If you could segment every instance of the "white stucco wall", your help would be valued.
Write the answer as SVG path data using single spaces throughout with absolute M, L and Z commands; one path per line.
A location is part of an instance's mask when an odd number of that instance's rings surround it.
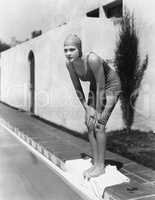
M 3 53 L 0 60 L 1 64 L 1 100 L 13 106 L 21 108 L 28 111 L 30 110 L 30 92 L 29 88 L 30 76 L 30 68 L 28 60 L 28 55 L 31 49 L 33 51 L 35 58 L 35 114 L 50 121 L 82 133 L 86 130 L 84 123 L 84 111 L 77 97 L 65 65 L 65 61 L 63 49 L 63 45 L 64 39 L 68 33 L 76 33 L 81 37 L 83 44 L 83 51 L 94 51 L 104 58 L 109 59 L 113 58 L 116 38 L 117 29 L 108 19 L 106 22 L 100 19 L 95 19 L 85 18 L 78 22 L 71 22 L 70 24 L 59 27 L 48 32 L 32 40 L 17 46 Z M 118 103 L 108 124 L 108 129 L 117 129 L 122 127 L 122 122 L 120 109 Z M 89 83 L 82 83 L 87 98 Z
M 25 100 L 25 95 L 27 95 L 26 87 L 27 85 L 28 71 L 26 59 L 27 59 L 26 52 L 29 50 L 25 47 L 27 46 L 20 47 L 18 45 L 18 47 L 7 50 L 6 52 L 1 54 L 1 100 L 7 103 L 16 107 L 22 108 L 26 110 L 27 110 L 27 97 Z
M 135 17 L 136 27 L 138 33 L 139 39 L 139 51 L 141 59 L 141 63 L 143 59 L 144 60 L 146 53 L 149 57 L 149 61 L 146 73 L 142 82 L 140 93 L 136 106 L 136 111 L 134 127 L 135 128 L 146 130 L 155 130 L 155 122 L 154 124 L 155 118 L 155 88 L 154 84 L 155 74 L 155 58 L 154 54 L 155 50 L 155 19 L 154 15 L 155 1 L 153 0 L 135 0 L 137 1 L 131 0 L 124 0 L 124 6 L 125 6 L 129 9 L 131 13 L 133 12 Z

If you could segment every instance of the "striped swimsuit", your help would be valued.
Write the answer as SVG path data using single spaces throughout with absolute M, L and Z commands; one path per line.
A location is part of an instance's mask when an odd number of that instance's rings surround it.
M 103 66 L 105 77 L 105 87 L 106 95 L 113 95 L 117 94 L 116 95 L 121 92 L 121 86 L 119 77 L 116 71 L 113 69 L 103 60 Z
M 103 77 L 105 80 L 105 84 L 104 88 L 105 88 L 106 95 L 116 95 L 121 92 L 121 86 L 119 77 L 115 69 L 112 69 L 102 58 L 103 68 L 103 69 L 105 77 Z M 95 92 L 96 90 L 96 81 L 93 73 L 90 66 L 89 67 L 88 58 L 90 54 L 94 52 L 91 52 L 86 56 L 84 63 L 86 70 L 85 70 L 87 73 L 79 78 L 83 81 L 91 80 L 91 90 Z
M 102 59 L 103 63 L 103 68 L 105 77 L 103 77 L 105 80 L 105 87 L 104 85 L 105 91 L 105 99 L 103 99 L 103 108 L 106 102 L 106 96 L 118 96 L 120 94 L 121 90 L 121 86 L 119 77 L 116 71 L 113 69 Z M 95 109 L 96 105 L 96 89 L 97 89 L 96 85 L 96 81 L 93 73 L 88 63 L 88 57 L 90 53 L 86 56 L 84 63 L 85 61 L 85 65 L 86 71 L 87 72 L 84 76 L 80 76 L 80 78 L 82 81 L 86 81 L 90 80 L 90 89 L 88 97 L 88 105 L 90 105 L 94 107 Z

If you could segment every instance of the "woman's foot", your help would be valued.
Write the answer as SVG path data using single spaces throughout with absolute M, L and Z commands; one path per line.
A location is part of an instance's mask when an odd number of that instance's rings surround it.
M 94 168 L 93 169 L 89 174 L 89 176 L 90 178 L 88 179 L 97 177 L 105 173 L 105 169 L 104 166 L 99 167 L 101 166 L 97 166 Z
M 83 175 L 84 179 L 89 180 L 90 178 L 90 173 L 94 170 L 95 166 L 93 164 L 91 167 L 84 171 Z

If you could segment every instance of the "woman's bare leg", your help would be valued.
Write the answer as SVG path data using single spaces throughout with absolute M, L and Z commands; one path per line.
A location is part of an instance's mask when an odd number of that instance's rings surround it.
M 104 165 L 105 158 L 106 142 L 106 136 L 105 129 L 102 131 L 96 131 L 96 135 L 97 147 L 97 160 L 92 171 L 91 171 L 89 175 L 91 176 L 89 177 L 96 177 L 102 174 L 104 174 L 105 170 L 105 163 Z
M 95 167 L 91 173 L 90 174 L 91 177 L 96 177 L 100 176 L 100 175 L 105 173 L 105 162 L 104 164 L 105 159 L 106 143 L 106 139 L 105 126 L 115 106 L 118 99 L 118 96 L 107 96 L 106 103 L 106 105 L 102 114 L 103 115 L 104 125 L 97 125 L 95 130 L 97 146 L 97 161 Z
M 90 175 L 91 171 L 93 171 L 95 165 L 96 165 L 98 159 L 97 155 L 98 156 L 97 141 L 94 134 L 94 130 L 88 130 L 89 144 L 90 142 L 91 151 L 93 158 L 93 166 L 86 170 L 86 172 L 85 170 L 83 174 L 84 178 L 90 179 L 88 178 L 90 178 L 89 173 Z

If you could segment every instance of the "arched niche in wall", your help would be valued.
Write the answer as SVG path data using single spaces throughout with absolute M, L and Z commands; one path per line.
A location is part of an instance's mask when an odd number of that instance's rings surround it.
M 29 84 L 30 86 L 30 112 L 33 113 L 34 113 L 35 109 L 35 57 L 33 51 L 31 50 L 28 55 L 29 66 L 30 70 L 29 69 L 30 73 L 30 80 L 29 78 L 30 82 Z

